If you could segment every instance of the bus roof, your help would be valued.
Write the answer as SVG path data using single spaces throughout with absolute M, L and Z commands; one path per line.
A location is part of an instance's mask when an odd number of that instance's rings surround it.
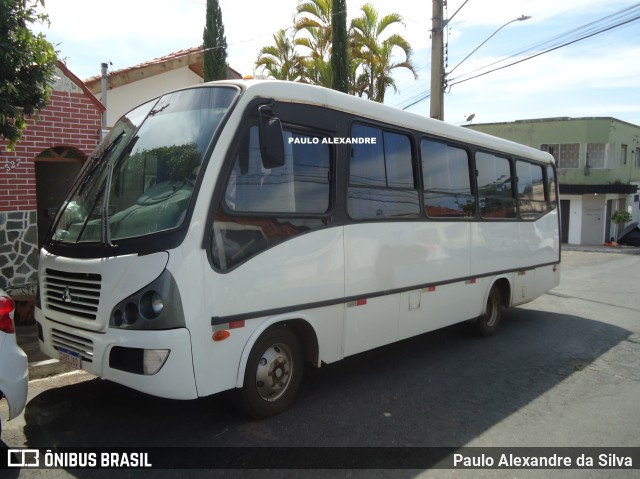
M 302 83 L 277 80 L 250 80 L 227 80 L 212 83 L 237 85 L 252 97 L 266 97 L 285 102 L 294 102 L 327 107 L 337 110 L 395 125 L 425 132 L 438 137 L 447 138 L 481 147 L 547 163 L 553 163 L 554 159 L 550 154 L 534 148 L 483 133 L 450 124 L 376 102 L 322 87 Z

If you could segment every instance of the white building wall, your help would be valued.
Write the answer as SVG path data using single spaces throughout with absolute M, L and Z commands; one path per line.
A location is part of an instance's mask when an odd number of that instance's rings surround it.
M 570 200 L 569 215 L 569 227 L 568 244 L 580 244 L 582 232 L 581 228 L 582 220 L 582 196 L 576 195 L 562 195 L 561 200 Z
M 582 213 L 581 240 L 580 244 L 589 245 L 600 245 L 604 243 L 605 224 L 606 216 L 606 195 L 588 194 L 582 196 Z
M 107 126 L 112 127 L 119 118 L 133 108 L 142 103 L 169 91 L 202 83 L 202 79 L 186 66 L 184 67 L 172 70 L 143 79 L 112 89 L 107 91 Z

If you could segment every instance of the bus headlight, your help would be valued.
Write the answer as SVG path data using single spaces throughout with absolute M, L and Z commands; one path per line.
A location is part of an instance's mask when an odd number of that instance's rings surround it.
M 159 316 L 164 308 L 164 303 L 163 299 L 161 295 L 155 291 L 147 291 L 142 297 L 140 303 L 140 311 L 143 316 L 148 319 L 154 319 Z
M 110 319 L 109 327 L 122 329 L 151 330 L 173 329 L 179 327 L 185 327 L 184 314 L 180 297 L 175 280 L 169 271 L 165 270 L 157 279 L 142 289 L 120 302 L 113 308 Z

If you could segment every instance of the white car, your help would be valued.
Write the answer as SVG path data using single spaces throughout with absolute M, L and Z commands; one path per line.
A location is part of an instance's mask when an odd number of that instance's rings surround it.
M 28 379 L 28 362 L 27 357 L 23 350 L 17 345 L 13 317 L 15 302 L 0 288 L 0 399 L 7 398 L 9 412 L 8 419 L 10 420 L 18 416 L 23 410 L 27 401 Z M 0 432 L 2 426 L 0 417 Z

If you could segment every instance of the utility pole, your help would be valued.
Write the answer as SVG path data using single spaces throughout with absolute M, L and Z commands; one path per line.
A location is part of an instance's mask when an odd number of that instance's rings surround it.
M 444 120 L 444 39 L 443 0 L 432 0 L 432 33 L 431 76 L 430 103 L 430 117 L 435 119 Z

